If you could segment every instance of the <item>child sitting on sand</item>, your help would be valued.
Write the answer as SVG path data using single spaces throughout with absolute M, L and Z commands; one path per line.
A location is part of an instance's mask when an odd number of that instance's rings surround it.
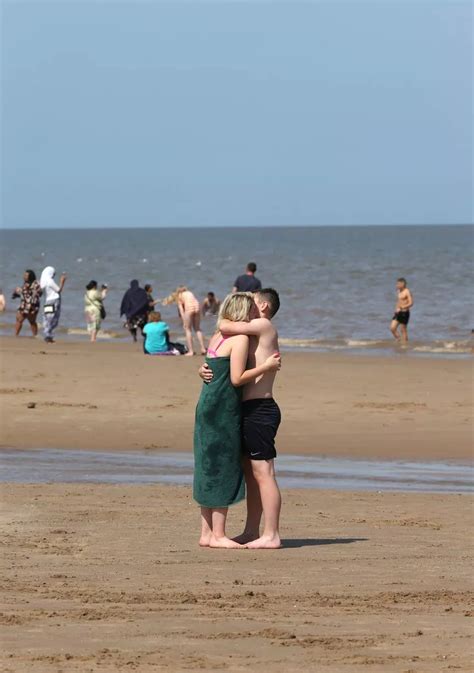
M 148 322 L 143 328 L 143 333 L 145 337 L 144 346 L 144 350 L 145 354 L 154 355 L 171 355 L 180 354 L 170 345 L 169 336 L 169 326 L 161 318 L 161 313 L 157 311 L 151 311 L 148 317 Z

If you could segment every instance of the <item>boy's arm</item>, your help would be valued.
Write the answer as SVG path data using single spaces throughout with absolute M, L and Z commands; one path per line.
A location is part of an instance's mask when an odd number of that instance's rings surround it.
M 254 380 L 259 376 L 269 371 L 277 371 L 281 366 L 281 359 L 279 354 L 275 354 L 267 359 L 263 364 L 251 369 L 246 370 L 246 366 L 249 346 L 249 339 L 240 337 L 236 342 L 232 349 L 230 361 L 230 376 L 232 385 L 236 387 L 242 386 Z
M 265 318 L 258 318 L 247 322 L 236 322 L 225 319 L 221 321 L 219 328 L 222 334 L 227 335 L 233 335 L 231 336 L 242 334 L 249 336 L 260 336 L 271 328 L 271 322 Z
M 410 291 L 411 290 L 407 290 L 406 298 L 408 302 L 407 309 L 410 309 L 414 304 L 413 297 Z

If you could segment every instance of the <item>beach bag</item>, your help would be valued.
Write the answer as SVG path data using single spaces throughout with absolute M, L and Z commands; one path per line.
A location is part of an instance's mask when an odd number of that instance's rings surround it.
M 188 347 L 183 344 L 176 342 L 175 343 L 169 342 L 169 349 L 178 351 L 179 354 L 184 355 L 188 352 Z

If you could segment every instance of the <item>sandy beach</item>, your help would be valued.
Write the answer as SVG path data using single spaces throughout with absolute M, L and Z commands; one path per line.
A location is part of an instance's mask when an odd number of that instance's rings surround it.
M 285 548 L 277 552 L 217 551 L 197 547 L 198 515 L 189 487 L 158 485 L 53 484 L 2 484 L 1 530 L 4 544 L 1 622 L 1 670 L 7 673 L 99 673 L 169 671 L 294 671 L 431 673 L 472 670 L 472 549 L 466 523 L 472 519 L 472 497 L 465 495 L 386 493 L 284 489 L 282 531 Z M 201 358 L 146 358 L 134 344 L 60 342 L 47 348 L 40 340 L 2 338 L 2 446 L 12 448 L 97 449 L 111 451 L 191 451 L 193 413 L 200 386 L 196 371 Z M 467 360 L 428 359 L 403 356 L 386 358 L 287 352 L 275 392 L 285 414 L 278 445 L 280 452 L 361 458 L 467 461 L 471 454 L 471 362 Z M 236 535 L 243 525 L 244 505 L 231 509 L 229 532 Z
M 63 341 L 47 346 L 42 340 L 2 338 L 0 342 L 2 382 L 0 387 L 2 422 L 0 446 L 14 448 L 64 448 L 112 450 L 191 450 L 194 413 L 201 383 L 196 373 L 202 358 L 153 358 L 144 356 L 138 343 L 96 343 Z M 278 439 L 278 449 L 285 453 L 359 457 L 466 460 L 472 456 L 472 360 L 421 358 L 410 356 L 380 357 L 339 354 L 286 352 L 283 356 L 283 368 L 277 379 L 275 395 L 283 411 L 283 420 Z
M 198 513 L 186 487 L 78 485 L 3 485 L 2 525 L 6 547 L 1 559 L 6 580 L 3 585 L 1 670 L 10 673 L 169 671 L 298 671 L 413 673 L 472 672 L 472 592 L 471 557 L 466 527 L 471 499 L 466 496 L 346 493 L 304 490 L 284 493 L 283 536 L 287 547 L 279 552 L 219 551 L 199 548 L 196 543 Z M 230 512 L 230 533 L 237 533 L 242 525 L 244 510 L 240 505 Z

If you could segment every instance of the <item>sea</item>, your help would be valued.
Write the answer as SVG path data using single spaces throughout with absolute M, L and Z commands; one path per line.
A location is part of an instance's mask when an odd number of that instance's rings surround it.
M 43 267 L 50 265 L 68 275 L 63 297 L 61 321 L 56 338 L 81 340 L 87 338 L 83 307 L 84 286 L 92 279 L 109 285 L 102 339 L 117 340 L 129 338 L 119 311 L 121 299 L 132 279 L 152 284 L 154 298 L 163 299 L 179 285 L 186 285 L 201 300 L 209 290 L 222 299 L 231 289 L 236 276 L 243 272 L 248 261 L 256 261 L 262 285 L 276 288 L 280 294 L 281 308 L 275 320 L 280 335 L 282 350 L 348 351 L 355 353 L 422 355 L 465 357 L 472 353 L 472 331 L 474 327 L 474 235 L 474 227 L 469 225 L 427 226 L 384 226 L 248 228 L 201 228 L 41 229 L 1 231 L 0 286 L 7 297 L 7 310 L 0 315 L 0 334 L 12 334 L 17 300 L 10 299 L 14 288 L 21 283 L 23 270 L 30 268 L 39 276 Z M 415 299 L 408 331 L 411 338 L 408 347 L 401 347 L 390 337 L 389 326 L 396 300 L 395 283 L 399 276 L 405 276 Z M 181 337 L 182 330 L 175 306 L 162 306 L 161 311 L 175 336 Z M 214 330 L 215 318 L 209 317 L 203 321 L 203 330 L 208 336 Z M 28 327 L 25 323 L 24 334 L 28 336 Z

